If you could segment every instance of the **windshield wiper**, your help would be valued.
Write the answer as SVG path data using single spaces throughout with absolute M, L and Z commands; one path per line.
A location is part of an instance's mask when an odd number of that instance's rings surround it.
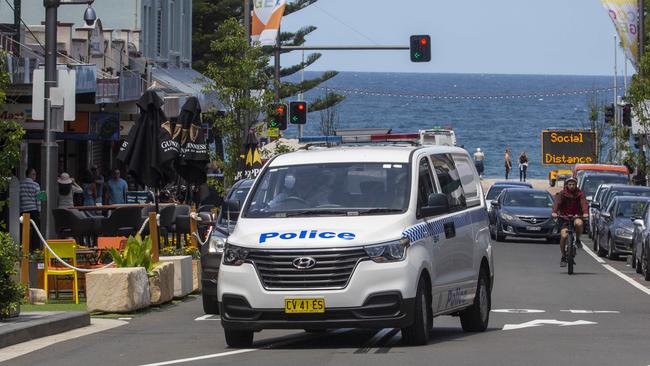
M 347 210 L 330 210 L 316 209 L 314 210 L 305 210 L 285 212 L 280 212 L 276 214 L 276 217 L 289 217 L 319 215 L 326 215 L 345 216 L 349 215 Z
M 402 209 L 392 208 L 371 208 L 373 209 L 358 210 L 358 214 L 361 215 L 370 214 L 391 213 L 403 212 L 403 210 Z

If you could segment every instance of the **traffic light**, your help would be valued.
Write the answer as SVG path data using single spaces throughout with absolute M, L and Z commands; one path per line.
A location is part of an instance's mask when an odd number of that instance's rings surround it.
M 410 38 L 410 57 L 412 62 L 429 62 L 431 59 L 431 40 L 429 35 L 412 35 Z
M 615 108 L 614 104 L 610 104 L 610 105 L 605 106 L 604 110 L 605 122 L 609 124 L 613 124 L 614 123 L 615 113 Z
M 296 101 L 290 102 L 289 115 L 289 120 L 291 124 L 306 124 L 307 120 L 307 106 L 306 102 L 302 101 Z
M 276 103 L 269 106 L 267 126 L 269 128 L 277 128 L 280 130 L 287 130 L 287 108 L 286 104 L 280 103 Z
M 629 104 L 625 104 L 622 108 L 622 124 L 625 126 L 631 127 L 632 123 L 631 122 L 631 105 Z
M 641 135 L 634 135 L 634 147 L 637 149 L 641 149 Z

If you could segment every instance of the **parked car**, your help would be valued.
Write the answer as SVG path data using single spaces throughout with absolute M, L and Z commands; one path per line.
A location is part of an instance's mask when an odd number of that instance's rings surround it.
M 522 187 L 533 188 L 533 187 L 532 183 L 527 182 L 509 181 L 499 181 L 494 183 L 493 182 L 493 186 L 507 185 L 510 186 Z
M 588 230 L 589 238 L 593 238 L 593 236 L 596 230 L 596 217 L 598 210 L 594 207 L 600 206 L 600 202 L 609 190 L 612 184 L 600 184 L 594 194 L 592 200 L 589 204 L 589 215 Z M 593 249 L 596 251 L 595 240 Z
M 619 196 L 639 196 L 650 197 L 650 187 L 615 184 L 612 184 L 607 191 L 603 195 L 599 202 L 592 202 L 591 206 L 595 209 L 594 218 L 596 223 L 594 228 L 593 241 L 594 250 L 597 251 L 599 246 L 598 242 L 601 236 L 599 232 L 600 228 L 597 223 L 600 221 L 600 214 L 604 209 L 608 208 L 613 198 Z
M 223 251 L 228 234 L 232 231 L 237 221 L 238 216 L 238 212 L 232 212 L 228 206 L 224 205 L 217 216 L 216 223 L 209 239 L 208 244 L 201 247 L 201 272 L 203 309 L 206 314 L 218 314 L 217 289 L 217 281 L 219 268 Z M 251 187 L 254 181 L 253 179 L 244 179 L 235 183 L 229 190 L 226 195 L 227 201 L 236 201 L 243 202 Z
M 498 241 L 504 241 L 506 236 L 532 238 L 545 238 L 550 242 L 558 241 L 559 235 L 551 216 L 553 203 L 553 199 L 549 192 L 543 190 L 520 188 L 506 188 L 491 204 L 494 208 L 490 214 L 490 226 L 491 236 Z
M 598 223 L 598 240 L 597 252 L 600 257 L 607 255 L 608 259 L 617 259 L 620 254 L 631 254 L 634 231 L 634 224 L 632 220 L 642 216 L 650 199 L 649 197 L 629 196 L 618 196 L 613 198 L 606 209 L 601 211 Z
M 513 185 L 499 184 L 492 184 L 494 185 L 490 186 L 486 194 L 486 200 L 488 203 L 492 201 L 497 199 L 498 195 L 504 190 L 507 188 L 521 188 L 522 186 Z M 492 211 L 492 207 L 489 203 L 487 206 L 487 211 L 490 212 Z M 496 182 L 499 183 L 504 183 L 502 182 Z
M 636 269 L 636 272 L 643 275 L 646 281 L 650 281 L 650 205 L 647 205 L 641 217 L 637 218 L 633 221 L 635 228 L 633 236 L 632 253 L 632 267 Z
M 581 177 L 578 181 L 578 187 L 584 194 L 588 202 L 592 201 L 598 187 L 602 184 L 628 184 L 628 175 L 614 174 L 606 172 L 586 171 L 581 175 Z

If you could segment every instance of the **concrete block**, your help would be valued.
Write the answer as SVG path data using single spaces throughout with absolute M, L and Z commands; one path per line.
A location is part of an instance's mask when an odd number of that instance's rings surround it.
M 172 262 L 161 262 L 153 270 L 154 276 L 149 277 L 149 284 L 151 296 L 151 305 L 157 305 L 162 304 L 172 300 L 174 295 L 174 267 Z
M 151 297 L 148 278 L 145 268 L 141 267 L 133 268 L 107 268 L 86 274 L 87 308 L 88 312 L 100 311 L 104 312 L 125 313 L 148 307 L 151 303 Z
M 173 264 L 174 268 L 174 297 L 183 297 L 192 292 L 192 256 L 161 256 L 159 259 L 160 262 L 169 262 Z
M 32 304 L 44 304 L 46 301 L 46 294 L 44 289 L 33 288 L 29 288 L 29 303 Z
M 201 290 L 201 264 L 200 260 L 192 260 L 192 292 L 200 292 Z

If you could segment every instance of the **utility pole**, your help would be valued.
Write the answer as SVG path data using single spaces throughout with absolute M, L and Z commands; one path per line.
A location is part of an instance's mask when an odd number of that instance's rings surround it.
M 639 46 L 638 53 L 638 58 L 637 62 L 640 64 L 643 57 L 645 44 L 645 31 L 644 27 L 645 11 L 644 0 L 639 0 L 638 3 L 638 45 Z M 642 128 L 641 135 L 639 139 L 640 144 L 639 149 L 640 157 L 638 174 L 643 174 L 643 185 L 647 185 L 647 170 L 646 155 L 647 135 L 645 132 L 645 128 Z M 637 117 L 642 121 L 647 117 L 643 115 L 643 107 L 637 112 L 638 116 Z M 642 80 L 643 78 L 641 66 L 638 69 Z M 646 104 L 644 100 L 642 104 Z
M 13 4 L 14 10 L 14 28 L 15 32 L 14 39 L 15 40 L 14 45 L 16 45 L 17 49 L 15 52 L 16 55 L 20 56 L 21 52 L 20 48 L 21 42 L 20 38 L 21 38 L 20 34 L 21 26 L 21 0 L 14 0 Z
M 615 107 L 614 122 L 614 135 L 615 137 L 614 160 L 616 163 L 619 158 L 619 122 L 619 107 L 618 103 L 617 82 L 617 49 L 618 45 L 617 41 L 617 37 L 615 34 L 614 39 L 614 86 L 613 91 L 614 95 L 613 102 Z

